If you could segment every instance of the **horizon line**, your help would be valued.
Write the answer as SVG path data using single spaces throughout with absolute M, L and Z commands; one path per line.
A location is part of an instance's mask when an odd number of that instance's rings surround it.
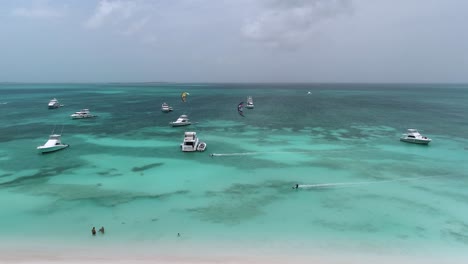
M 240 82 L 233 81 L 227 82 L 182 82 L 160 81 L 50 81 L 46 82 L 42 81 L 38 82 L 34 81 L 0 81 L 0 85 L 3 84 L 417 84 L 421 85 L 444 84 L 463 85 L 467 85 L 468 81 L 466 82 L 369 82 L 361 81 L 363 82 L 345 81 L 342 82 L 338 81 L 325 81 L 297 82 L 291 81 L 293 82 L 268 82 L 264 81 L 248 82 Z

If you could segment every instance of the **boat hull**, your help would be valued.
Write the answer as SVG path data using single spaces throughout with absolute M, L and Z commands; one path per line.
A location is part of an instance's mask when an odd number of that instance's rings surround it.
M 432 140 L 425 139 L 421 139 L 405 138 L 400 138 L 400 141 L 408 143 L 419 144 L 424 145 L 428 145 L 431 141 Z
M 196 147 L 190 146 L 185 145 L 181 144 L 181 150 L 184 152 L 193 152 L 197 151 Z
M 97 116 L 92 115 L 82 116 L 78 116 L 80 115 L 74 116 L 72 114 L 71 118 L 74 119 L 84 119 L 93 118 Z
M 55 145 L 57 146 L 47 147 L 43 147 L 41 146 L 37 147 L 37 150 L 41 153 L 48 153 L 53 152 L 64 149 L 70 146 L 68 145 Z
M 192 125 L 191 124 L 190 122 L 186 123 L 188 122 L 184 123 L 178 123 L 172 122 L 171 125 L 171 126 L 175 127 L 184 126 Z
M 165 105 L 167 106 L 162 106 L 161 111 L 165 113 L 167 113 L 173 111 L 173 108 L 170 106 Z

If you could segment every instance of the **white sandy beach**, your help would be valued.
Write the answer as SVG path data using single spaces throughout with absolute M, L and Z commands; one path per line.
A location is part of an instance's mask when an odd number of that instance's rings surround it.
M 9 244 L 4 241 L 1 246 L 0 253 L 0 263 L 124 263 L 136 263 L 140 264 L 153 263 L 193 264 L 198 263 L 247 263 L 264 264 L 289 263 L 344 264 L 373 263 L 390 264 L 394 263 L 403 264 L 436 264 L 445 263 L 458 264 L 467 263 L 468 257 L 460 254 L 449 255 L 440 255 L 436 252 L 421 252 L 417 254 L 409 255 L 402 252 L 392 252 L 384 250 L 377 250 L 364 252 L 335 249 L 318 250 L 313 248 L 307 249 L 292 249 L 289 245 L 271 244 L 273 247 L 253 247 L 246 245 L 219 244 L 179 243 L 169 243 L 165 245 L 157 244 L 146 244 L 139 246 L 112 245 L 106 246 L 91 243 L 87 245 L 53 244 L 49 242 L 18 245 L 18 241 Z

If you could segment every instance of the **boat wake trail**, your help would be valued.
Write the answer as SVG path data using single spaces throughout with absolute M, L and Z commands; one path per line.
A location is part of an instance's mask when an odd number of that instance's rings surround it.
M 221 157 L 224 156 L 242 156 L 253 155 L 257 155 L 261 153 L 255 152 L 246 152 L 244 153 L 212 153 L 211 156 Z
M 310 184 L 301 184 L 297 185 L 297 188 L 301 188 L 305 189 L 310 188 L 323 188 L 344 187 L 350 187 L 366 185 L 377 184 L 396 182 L 407 181 L 419 181 L 431 178 L 438 177 L 436 176 L 424 176 L 426 177 L 408 178 L 403 178 L 391 180 L 372 181 L 360 182 L 354 182 L 332 183 Z
M 213 153 L 209 155 L 217 157 L 228 156 L 242 156 L 255 155 L 274 154 L 284 154 L 303 153 L 313 153 L 309 151 L 277 151 L 273 152 L 251 152 L 233 153 Z

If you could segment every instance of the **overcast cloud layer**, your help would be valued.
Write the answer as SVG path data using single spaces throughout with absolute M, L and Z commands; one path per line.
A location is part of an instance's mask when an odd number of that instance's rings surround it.
M 69 0 L 19 0 L 0 2 L 0 81 L 35 82 L 114 82 L 137 81 L 204 82 L 468 82 L 468 1 L 462 0 L 212 0 L 103 0 L 91 1 Z

